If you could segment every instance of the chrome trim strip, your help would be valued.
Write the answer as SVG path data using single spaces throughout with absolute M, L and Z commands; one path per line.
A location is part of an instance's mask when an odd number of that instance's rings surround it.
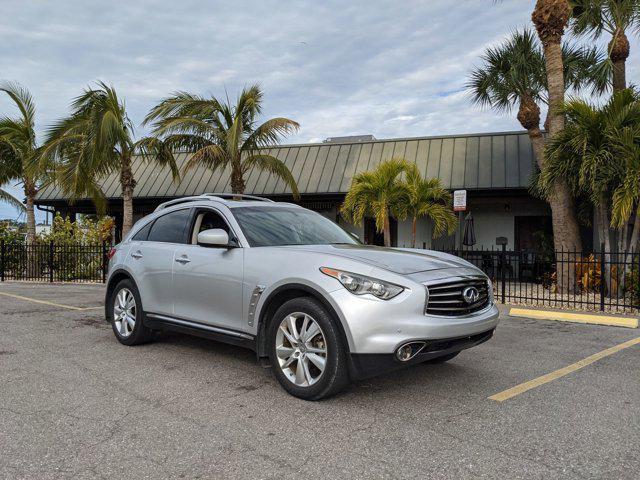
M 163 321 L 196 329 L 204 330 L 208 331 L 250 340 L 253 340 L 253 336 L 235 331 L 194 322 L 192 322 L 158 314 L 150 313 L 146 313 L 146 315 Z
M 262 294 L 266 287 L 263 285 L 256 285 L 252 293 L 248 310 L 248 325 L 253 327 L 257 304 Z

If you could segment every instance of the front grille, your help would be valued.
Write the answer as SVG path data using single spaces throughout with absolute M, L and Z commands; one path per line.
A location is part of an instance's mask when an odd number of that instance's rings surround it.
M 427 285 L 428 299 L 425 311 L 426 314 L 445 316 L 460 316 L 472 313 L 480 310 L 486 307 L 490 303 L 488 283 L 485 278 L 471 278 L 469 279 L 458 279 L 442 283 Z M 478 299 L 469 303 L 463 296 L 463 292 L 470 287 L 475 287 L 479 294 Z

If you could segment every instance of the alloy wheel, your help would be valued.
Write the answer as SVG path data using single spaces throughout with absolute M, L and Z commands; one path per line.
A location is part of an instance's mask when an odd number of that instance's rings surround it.
M 136 319 L 136 302 L 133 294 L 128 288 L 122 288 L 117 294 L 114 300 L 114 306 L 113 310 L 114 324 L 120 336 L 124 338 L 129 337 L 132 333 L 135 327 Z
M 327 346 L 324 334 L 319 324 L 310 315 L 300 312 L 296 312 L 288 315 L 281 322 L 276 335 L 276 354 L 280 368 L 289 381 L 300 387 L 308 387 L 316 383 L 320 378 L 325 370 L 327 358 Z

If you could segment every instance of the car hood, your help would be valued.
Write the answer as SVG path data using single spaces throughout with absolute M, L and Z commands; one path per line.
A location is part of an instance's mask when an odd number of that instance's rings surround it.
M 449 268 L 462 267 L 466 268 L 471 267 L 475 268 L 473 265 L 460 258 L 441 252 L 426 250 L 388 248 L 374 246 L 353 244 L 355 245 L 319 245 L 287 246 L 282 248 L 343 257 L 358 261 L 402 275 L 408 275 L 420 272 Z

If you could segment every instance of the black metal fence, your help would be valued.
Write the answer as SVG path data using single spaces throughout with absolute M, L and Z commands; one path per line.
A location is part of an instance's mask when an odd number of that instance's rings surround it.
M 24 243 L 11 243 L 0 240 L 0 281 L 11 280 L 59 282 L 104 282 L 108 260 L 107 255 L 109 247 L 107 243 L 100 244 L 56 243 L 37 243 L 28 245 Z
M 445 249 L 441 251 L 460 256 L 483 270 L 493 281 L 496 301 L 503 303 L 628 313 L 640 313 L 640 252 L 624 254 L 620 253 L 598 252 L 586 255 L 575 251 L 561 251 L 554 254 L 542 254 L 526 251 L 505 250 Z M 41 243 L 30 245 L 0 241 L 0 281 L 13 280 L 59 282 L 104 282 L 108 260 L 109 244 Z
M 638 313 L 640 309 L 640 253 L 597 252 L 589 254 L 573 251 L 560 251 L 553 254 L 541 254 L 529 251 L 515 251 L 504 249 L 498 250 L 443 249 L 441 251 L 459 256 L 474 264 L 485 272 L 493 280 L 495 301 L 504 303 L 584 310 L 606 311 L 616 313 Z

